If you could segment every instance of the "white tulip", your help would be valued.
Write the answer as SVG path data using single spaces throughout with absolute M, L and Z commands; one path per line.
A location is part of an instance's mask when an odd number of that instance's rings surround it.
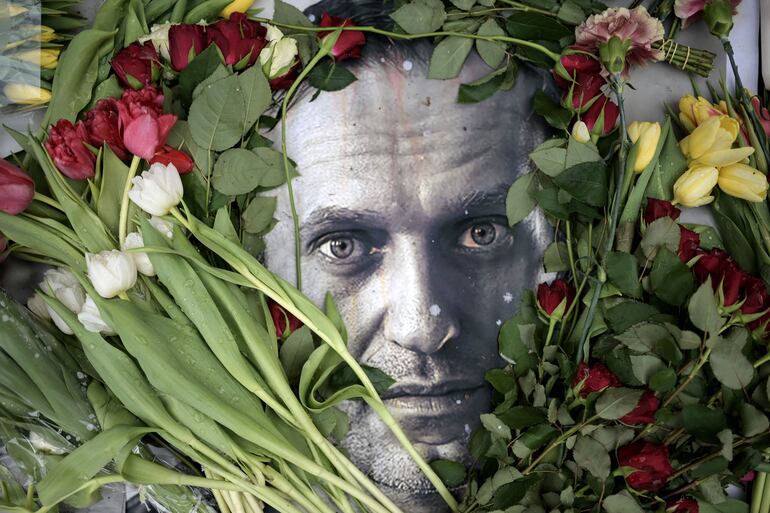
M 85 301 L 85 292 L 77 278 L 74 274 L 65 269 L 50 269 L 44 273 L 44 278 L 40 286 L 45 293 L 56 298 L 67 308 L 75 314 L 79 313 Z M 71 335 L 74 333 L 66 322 L 51 308 L 47 306 L 47 311 L 54 323 L 63 333 Z
M 146 252 L 128 252 L 134 262 L 138 272 L 146 276 L 155 276 L 155 271 L 153 265 Z M 144 242 L 141 233 L 137 232 L 132 232 L 127 235 L 122 247 L 122 250 L 144 248 Z
M 143 44 L 148 41 L 151 41 L 156 50 L 166 61 L 170 61 L 169 46 L 169 30 L 173 23 L 165 23 L 163 24 L 156 24 L 152 26 L 149 34 L 139 37 L 138 42 Z
M 151 215 L 160 216 L 165 215 L 180 202 L 183 196 L 183 186 L 178 171 L 173 164 L 164 165 L 160 163 L 156 163 L 138 177 L 134 177 L 132 181 L 133 185 L 129 193 L 129 198 L 142 209 Z
M 96 304 L 90 296 L 86 296 L 86 299 L 82 308 L 78 315 L 78 319 L 85 328 L 87 330 L 94 333 L 98 333 L 106 335 L 114 335 L 116 334 L 109 325 L 105 323 Z
M 35 292 L 27 301 L 27 308 L 31 311 L 37 316 L 43 319 L 49 320 L 51 317 L 48 311 L 47 305 L 39 293 Z
M 173 231 L 174 227 L 171 223 L 161 218 L 156 216 L 152 216 L 149 220 L 150 225 L 154 227 L 158 232 L 164 235 L 169 239 L 173 239 Z
M 137 268 L 131 255 L 117 250 L 108 250 L 96 254 L 86 253 L 87 274 L 98 294 L 107 299 L 114 297 L 133 287 L 137 278 Z

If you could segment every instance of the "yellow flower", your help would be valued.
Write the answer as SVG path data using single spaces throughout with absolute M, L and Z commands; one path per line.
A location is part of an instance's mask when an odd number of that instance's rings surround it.
M 220 16 L 228 20 L 232 14 L 236 12 L 245 12 L 251 7 L 255 0 L 234 0 L 229 4 L 220 12 Z
M 674 204 L 678 204 L 688 207 L 695 207 L 705 205 L 713 201 L 714 197 L 711 194 L 713 188 L 717 185 L 719 177 L 719 172 L 716 167 L 710 166 L 694 166 L 689 169 L 678 178 L 673 187 L 674 197 Z
M 707 166 L 721 167 L 737 163 L 754 153 L 754 149 L 750 147 L 732 148 L 733 144 L 737 138 L 740 128 L 739 123 L 734 119 L 724 116 L 709 118 L 696 128 L 691 134 L 680 141 L 680 148 L 691 164 L 699 164 Z
M 12 55 L 18 59 L 23 60 L 34 64 L 38 64 L 41 68 L 48 69 L 55 69 L 58 63 L 59 54 L 62 51 L 58 48 L 47 48 L 45 49 L 37 49 L 22 51 Z
M 688 132 L 692 132 L 697 127 L 711 117 L 717 117 L 728 114 L 726 103 L 722 100 L 718 105 L 714 105 L 704 98 L 688 95 L 681 98 L 679 102 L 679 120 Z
M 33 39 L 39 42 L 48 42 L 53 41 L 57 37 L 54 29 L 50 27 L 43 25 L 39 25 L 40 33 Z
M 6 3 L 6 12 L 1 14 L 6 14 L 12 17 L 26 13 L 29 11 L 26 7 L 11 3 Z
M 634 164 L 634 173 L 640 173 L 647 167 L 654 157 L 661 134 L 661 125 L 656 122 L 641 122 L 635 121 L 628 126 L 628 133 L 631 140 L 637 147 L 636 160 Z
M 764 174 L 748 165 L 738 163 L 723 167 L 719 171 L 719 175 L 718 184 L 721 190 L 730 195 L 739 198 L 752 202 L 761 202 L 766 199 L 768 190 L 768 182 L 767 178 Z
M 47 103 L 51 97 L 51 91 L 31 85 L 20 83 L 9 83 L 3 88 L 3 92 L 7 98 L 11 103 L 29 105 L 35 105 Z
M 591 139 L 591 135 L 589 130 L 585 122 L 581 121 L 577 121 L 573 126 L 571 134 L 575 140 L 581 143 L 588 143 Z

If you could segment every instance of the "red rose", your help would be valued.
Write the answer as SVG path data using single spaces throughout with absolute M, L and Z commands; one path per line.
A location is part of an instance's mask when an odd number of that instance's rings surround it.
M 586 398 L 590 393 L 603 391 L 608 388 L 616 387 L 622 385 L 619 380 L 602 362 L 597 362 L 590 368 L 585 362 L 581 362 L 577 370 L 575 378 L 573 381 L 573 387 L 580 387 L 579 392 L 581 397 Z
M 636 490 L 653 491 L 659 490 L 665 486 L 668 478 L 672 475 L 674 471 L 669 461 L 668 450 L 666 446 L 644 441 L 638 441 L 617 449 L 617 457 L 619 465 L 623 467 L 631 467 L 637 470 L 626 477 L 626 481 L 630 487 Z
M 674 502 L 670 501 L 666 503 L 666 513 L 699 513 L 699 508 L 698 503 L 695 499 L 689 498 L 681 498 Z
M 700 236 L 699 234 L 680 225 L 680 240 L 678 248 L 678 255 L 683 263 L 687 263 L 688 262 L 697 255 L 700 249 Z
M 13 215 L 19 214 L 25 210 L 33 200 L 35 191 L 34 182 L 29 175 L 11 163 L 4 159 L 0 159 L 0 211 Z
M 163 94 L 156 88 L 148 86 L 140 90 L 125 90 L 121 99 L 117 104 L 121 132 L 124 145 L 129 152 L 146 160 L 150 160 L 164 145 L 170 131 L 177 119 L 175 115 L 163 114 Z
M 743 286 L 746 279 L 749 275 L 745 272 L 736 266 L 732 266 L 726 269 L 722 277 L 721 284 L 724 302 L 724 306 L 730 306 L 742 299 L 744 290 Z
M 562 102 L 564 106 L 576 112 L 583 112 L 595 102 L 602 93 L 601 88 L 606 84 L 606 80 L 601 75 L 601 66 L 599 62 L 594 56 L 583 53 L 574 53 L 562 56 L 559 63 L 552 73 L 558 86 L 564 91 Z
M 148 41 L 142 44 L 135 42 L 124 48 L 112 58 L 111 64 L 114 71 L 123 85 L 137 89 L 151 84 L 157 77 L 159 70 L 159 57 L 155 48 L 151 42 Z
M 712 280 L 712 285 L 716 288 L 719 284 L 724 273 L 728 268 L 735 267 L 733 259 L 724 251 L 718 248 L 713 248 L 710 250 L 701 252 L 701 256 L 695 264 L 693 268 L 697 279 L 699 283 L 704 283 L 710 276 Z
M 599 136 L 605 136 L 611 133 L 615 128 L 619 115 L 619 108 L 609 97 L 602 95 L 599 99 L 594 102 L 581 119 L 585 122 L 592 134 Z
M 94 108 L 86 112 L 83 122 L 86 129 L 88 139 L 87 142 L 95 147 L 100 147 L 107 143 L 116 156 L 122 160 L 126 160 L 129 155 L 123 143 L 119 127 L 119 116 L 116 98 L 107 98 L 98 101 Z
M 766 136 L 770 137 L 770 112 L 768 112 L 768 109 L 762 106 L 759 97 L 754 96 L 751 101 L 753 108 Z
M 150 160 L 150 164 L 159 163 L 166 165 L 173 164 L 179 173 L 180 174 L 186 174 L 193 170 L 193 161 L 189 155 L 170 146 L 166 145 L 153 156 Z
M 209 43 L 216 44 L 222 53 L 226 64 L 235 65 L 243 61 L 249 66 L 254 64 L 257 60 L 261 51 L 267 43 L 266 38 L 266 29 L 259 23 L 249 20 L 245 14 L 236 12 L 231 15 L 229 20 L 221 20 L 214 24 L 207 27 L 207 35 Z
M 643 217 L 646 224 L 650 224 L 656 220 L 665 217 L 669 217 L 674 220 L 678 219 L 681 213 L 681 210 L 675 207 L 671 202 L 654 198 L 648 197 Z
M 270 312 L 276 332 L 277 337 L 282 338 L 286 334 L 292 333 L 297 329 L 302 326 L 302 322 L 298 320 L 295 316 L 287 312 L 273 300 L 268 300 L 268 304 Z
M 282 90 L 289 89 L 294 82 L 298 76 L 298 64 L 289 69 L 285 74 L 270 80 L 269 83 L 272 91 L 277 91 Z
M 74 125 L 68 120 L 62 119 L 51 127 L 45 145 L 48 152 L 56 166 L 65 176 L 75 180 L 84 180 L 95 176 L 95 156 L 83 143 L 88 140 L 88 135 L 85 127 L 81 121 Z
M 549 317 L 566 298 L 566 302 L 562 314 L 568 310 L 575 297 L 576 292 L 575 288 L 562 279 L 556 279 L 550 285 L 546 283 L 542 283 L 538 286 L 537 293 L 537 300 L 539 305 Z
M 645 390 L 639 400 L 638 404 L 631 412 L 620 419 L 621 422 L 631 425 L 648 424 L 655 422 L 655 413 L 658 409 L 660 404 L 659 400 L 651 390 Z
M 359 31 L 353 31 L 343 30 L 333 47 L 331 53 L 334 58 L 337 62 L 352 58 L 360 58 L 362 48 L 366 42 L 366 38 L 363 32 Z M 320 27 L 340 27 L 357 26 L 350 18 L 342 18 L 328 15 L 327 13 L 323 13 L 321 18 Z M 318 34 L 321 40 L 331 33 L 323 31 Z
M 745 301 L 742 305 L 740 311 L 746 315 L 760 312 L 766 309 L 770 306 L 770 298 L 768 294 L 767 288 L 762 279 L 752 276 L 747 276 L 744 283 L 744 287 Z
M 206 27 L 198 24 L 173 24 L 169 30 L 169 50 L 171 65 L 175 71 L 181 71 L 186 68 L 192 58 L 199 54 L 208 46 L 208 42 L 206 32 Z

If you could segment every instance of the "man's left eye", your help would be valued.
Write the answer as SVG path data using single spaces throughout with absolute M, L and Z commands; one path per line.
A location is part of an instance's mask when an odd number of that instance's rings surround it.
M 461 247 L 469 249 L 480 249 L 493 247 L 507 240 L 510 236 L 509 230 L 501 224 L 490 221 L 482 221 L 471 224 L 463 231 L 458 241 Z

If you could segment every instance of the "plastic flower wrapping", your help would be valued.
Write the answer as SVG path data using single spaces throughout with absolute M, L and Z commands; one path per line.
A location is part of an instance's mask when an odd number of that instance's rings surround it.
M 6 457 L 0 465 L 0 511 L 44 513 L 95 504 L 107 486 L 138 485 L 141 499 L 162 511 L 248 513 L 451 511 L 455 512 L 760 513 L 770 510 L 770 379 L 770 292 L 770 208 L 767 201 L 770 123 L 765 100 L 742 87 L 729 38 L 736 1 L 652 2 L 650 7 L 610 8 L 593 1 L 415 0 L 379 5 L 388 27 L 346 16 L 344 10 L 310 17 L 278 0 L 272 20 L 247 10 L 251 2 L 212 0 L 192 2 L 107 0 L 93 23 L 69 40 L 66 50 L 15 55 L 52 72 L 45 91 L 18 85 L 4 88 L 18 103 L 49 103 L 42 125 L 26 134 L 8 130 L 22 149 L 0 163 L 0 254 L 48 265 L 42 281 L 24 306 L 0 293 L 0 437 Z M 548 280 L 522 292 L 516 315 L 499 321 L 498 350 L 484 377 L 492 402 L 467 433 L 468 462 L 427 454 L 408 435 L 383 400 L 399 379 L 354 357 L 334 295 L 302 288 L 302 259 L 296 257 L 293 283 L 269 271 L 261 255 L 275 223 L 291 223 L 295 238 L 284 241 L 300 256 L 302 247 L 292 181 L 302 173 L 287 150 L 286 134 L 299 101 L 319 101 L 357 81 L 351 62 L 366 59 L 369 45 L 406 44 L 418 39 L 431 44 L 428 79 L 454 80 L 471 59 L 482 63 L 487 75 L 457 85 L 457 103 L 479 104 L 512 89 L 523 69 L 539 68 L 554 87 L 537 90 L 530 102 L 553 133 L 529 155 L 529 169 L 507 185 L 505 230 L 512 230 L 536 211 L 548 222 L 551 241 L 539 259 Z M 664 122 L 626 119 L 623 98 L 637 67 L 657 63 L 708 77 L 715 55 L 676 43 L 677 32 L 701 19 L 722 43 L 738 78 L 734 91 L 721 84 L 683 96 Z M 366 404 L 429 486 L 434 509 L 421 509 L 379 487 L 375 471 L 363 472 L 342 446 L 350 425 L 344 403 Z M 687 224 L 682 213 L 693 206 L 710 209 L 713 225 Z M 276 221 L 276 188 L 287 188 L 292 216 Z M 471 234 L 475 244 L 490 243 L 488 226 Z M 36 27 L 33 38 L 49 40 L 47 28 Z M 357 249 L 345 244 L 333 248 L 339 255 Z

